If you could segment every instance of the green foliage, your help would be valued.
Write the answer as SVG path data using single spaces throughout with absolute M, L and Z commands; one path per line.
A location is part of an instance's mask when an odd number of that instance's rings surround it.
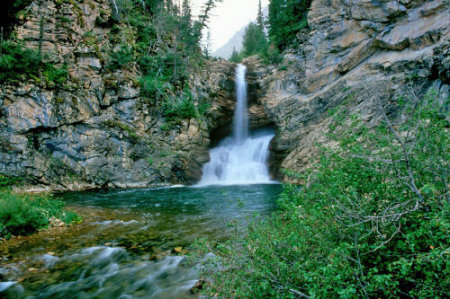
M 450 201 L 448 188 L 449 158 L 448 118 L 449 98 L 441 102 L 430 92 L 421 99 L 413 97 L 406 98 L 397 121 L 391 121 L 386 116 L 384 124 L 372 130 L 365 128 L 357 117 L 335 111 L 337 125 L 329 136 L 337 142 L 337 147 L 323 149 L 314 171 L 301 175 L 306 183 L 304 187 L 288 186 L 278 200 L 280 210 L 267 220 L 250 225 L 246 236 L 215 249 L 221 259 L 216 259 L 209 264 L 206 275 L 212 276 L 214 280 L 208 289 L 208 293 L 226 297 L 290 298 L 301 297 L 316 297 L 320 298 L 351 297 L 395 298 L 400 297 L 433 298 L 447 297 L 449 286 L 449 257 Z
M 266 56 L 265 55 L 264 59 L 266 63 L 271 63 L 276 64 L 281 63 L 283 58 L 279 51 L 279 49 L 273 44 L 271 44 L 268 48 Z
M 270 0 L 269 9 L 269 16 L 268 20 L 269 28 L 269 37 L 271 42 L 275 44 L 278 48 L 282 50 L 295 41 L 296 36 L 299 31 L 308 26 L 307 21 L 307 12 L 313 0 Z
M 159 108 L 168 121 L 174 123 L 186 118 L 197 117 L 207 110 L 207 105 L 201 105 L 186 92 L 189 85 L 189 73 L 198 69 L 201 65 L 204 58 L 200 48 L 201 30 L 206 25 L 199 22 L 193 22 L 191 12 L 189 0 L 184 0 L 180 11 L 169 2 L 154 0 L 137 1 L 131 0 L 116 0 L 117 8 L 112 7 L 114 24 L 111 30 L 110 38 L 112 42 L 121 42 L 127 44 L 133 44 L 133 47 L 123 45 L 118 49 L 114 50 L 111 56 L 110 68 L 115 69 L 129 67 L 131 62 L 136 61 L 138 67 L 142 73 L 140 80 L 141 88 L 141 95 L 144 100 Z M 102 24 L 108 23 L 106 16 L 103 16 L 97 21 Z M 214 5 L 214 1 L 209 1 L 206 5 L 210 10 Z M 201 20 L 207 21 L 208 16 L 206 11 L 205 15 L 200 16 Z
M 52 198 L 51 196 L 45 195 L 34 196 L 28 195 L 19 195 L 11 193 L 8 191 L 0 191 L 0 237 L 4 237 L 8 238 L 12 235 L 26 235 L 35 232 L 39 229 L 48 226 L 50 217 L 56 217 L 68 224 L 74 222 L 78 222 L 82 220 L 78 215 L 72 212 L 63 210 L 64 204 L 63 202 Z
M 14 185 L 18 184 L 21 180 L 21 178 L 16 177 L 8 176 L 1 174 L 0 175 L 0 192 L 3 190 L 5 190 Z
M 42 72 L 42 74 L 44 78 L 48 85 L 55 85 L 60 87 L 64 85 L 67 80 L 68 76 L 68 69 L 67 65 L 64 65 L 60 68 L 55 67 L 51 64 L 47 64 L 44 68 Z
M 197 106 L 197 109 L 199 116 L 205 116 L 207 115 L 209 110 L 212 106 L 210 102 L 208 102 L 200 101 Z
M 71 211 L 64 210 L 64 202 L 55 199 L 50 195 L 25 195 L 15 194 L 11 192 L 11 187 L 19 184 L 24 179 L 17 177 L 7 176 L 0 173 L 0 238 L 8 238 L 12 235 L 25 235 L 33 233 L 40 229 L 48 226 L 50 218 L 54 217 L 60 219 L 67 224 L 73 223 L 77 223 L 81 221 L 81 217 Z
M 135 60 L 134 57 L 134 52 L 132 47 L 128 45 L 122 44 L 116 49 L 110 53 L 110 59 L 108 67 L 111 69 L 120 69 L 127 65 Z
M 59 86 L 63 85 L 67 79 L 68 74 L 66 66 L 59 68 L 48 62 L 44 62 L 38 52 L 30 49 L 25 48 L 22 44 L 10 40 L 0 43 L 0 84 L 18 82 L 25 80 L 31 79 L 39 80 L 40 75 L 49 84 L 53 84 Z
M 252 22 L 247 27 L 244 34 L 243 41 L 243 48 L 240 53 L 233 49 L 233 52 L 229 60 L 231 62 L 238 63 L 242 62 L 243 58 L 255 55 L 262 57 L 267 58 L 268 54 L 268 49 L 269 47 L 266 35 L 265 36 L 264 30 L 261 26 L 257 24 Z
M 243 39 L 243 53 L 244 57 L 246 57 L 258 54 L 263 55 L 266 53 L 268 46 L 267 40 L 264 32 L 258 25 L 254 23 L 250 23 L 247 27 Z
M 178 122 L 184 119 L 197 118 L 198 116 L 198 112 L 196 107 L 193 101 L 191 93 L 187 90 L 185 90 L 182 97 L 178 98 L 166 98 L 163 104 L 163 116 L 165 116 L 169 122 Z
M 243 58 L 243 57 L 239 52 L 234 49 L 233 48 L 233 52 L 229 60 L 231 62 L 237 63 L 241 63 Z
M 109 127 L 114 128 L 120 129 L 122 131 L 126 132 L 128 136 L 132 143 L 134 143 L 138 142 L 139 138 L 139 137 L 135 130 L 126 124 L 120 121 L 116 120 L 110 120 L 106 121 L 106 123 Z

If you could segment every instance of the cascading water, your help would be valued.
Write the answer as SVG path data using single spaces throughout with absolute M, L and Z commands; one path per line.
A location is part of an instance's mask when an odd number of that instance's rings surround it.
M 247 83 L 245 79 L 246 73 L 246 68 L 243 64 L 239 64 L 236 70 L 236 92 L 237 100 L 235 112 L 233 120 L 234 125 L 233 130 L 234 140 L 236 144 L 241 144 L 247 139 L 248 135 L 248 124 L 247 101 Z
M 246 66 L 239 64 L 236 70 L 236 88 L 237 102 L 233 122 L 233 132 L 232 137 L 227 137 L 215 148 L 211 150 L 210 154 L 211 160 L 203 168 L 203 176 L 198 185 L 223 185 L 246 184 L 255 184 L 274 183 L 270 178 L 267 162 L 269 154 L 269 144 L 274 135 L 271 131 L 261 131 L 255 134 L 249 134 L 249 125 L 247 109 L 247 84 L 245 80 Z

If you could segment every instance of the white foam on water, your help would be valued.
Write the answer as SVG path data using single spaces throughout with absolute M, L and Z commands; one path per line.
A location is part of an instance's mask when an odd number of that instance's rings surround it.
M 220 185 L 237 185 L 260 184 L 277 183 L 271 179 L 267 164 L 269 156 L 269 144 L 274 135 L 272 132 L 267 132 L 254 136 L 249 136 L 249 125 L 247 107 L 247 84 L 245 80 L 246 66 L 239 64 L 236 70 L 236 87 L 237 101 L 233 123 L 233 132 L 232 137 L 228 137 L 218 144 L 218 146 L 210 151 L 210 162 L 206 163 L 203 168 L 203 175 L 200 181 L 196 186 Z
M 104 220 L 106 221 L 93 222 L 90 224 L 95 225 L 119 225 L 117 224 L 123 225 L 127 225 L 136 224 L 140 223 L 140 221 L 134 220 L 127 221 L 115 220 Z

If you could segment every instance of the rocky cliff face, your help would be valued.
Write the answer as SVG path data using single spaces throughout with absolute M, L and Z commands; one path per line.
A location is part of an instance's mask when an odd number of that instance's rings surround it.
M 255 79 L 260 86 L 262 95 L 261 99 L 271 120 L 276 124 L 277 134 L 272 146 L 275 166 L 300 171 L 310 166 L 317 151 L 314 146 L 315 142 L 323 144 L 329 142 L 325 136 L 330 122 L 329 111 L 339 105 L 344 105 L 348 107 L 350 114 L 359 114 L 370 126 L 378 121 L 380 113 L 379 104 L 385 106 L 388 112 L 395 115 L 397 104 L 397 96 L 408 93 L 411 88 L 417 89 L 419 94 L 432 87 L 439 93 L 443 100 L 448 100 L 450 67 L 449 48 L 449 34 L 450 12 L 448 0 L 422 1 L 402 0 L 398 1 L 322 0 L 314 0 L 307 18 L 311 30 L 298 35 L 299 44 L 285 56 L 282 65 L 277 68 L 263 66 L 253 59 L 247 60 Z
M 140 96 L 139 71 L 135 65 L 123 70 L 109 70 L 105 66 L 109 51 L 116 46 L 111 37 L 111 29 L 101 26 L 101 21 L 111 14 L 109 0 L 85 1 L 56 1 L 36 0 L 27 9 L 26 18 L 21 26 L 16 29 L 17 37 L 26 42 L 27 47 L 36 48 L 41 44 L 43 53 L 49 54 L 49 59 L 56 64 L 67 64 L 69 71 L 69 79 L 64 88 L 59 88 L 38 80 L 0 87 L 0 173 L 28 178 L 28 190 L 77 190 L 102 187 L 142 187 L 163 183 L 192 183 L 200 178 L 202 165 L 208 160 L 209 133 L 231 119 L 234 103 L 234 65 L 225 62 L 207 63 L 203 71 L 191 74 L 191 88 L 196 98 L 206 98 L 212 103 L 206 118 L 185 120 L 173 127 L 168 127 L 154 104 Z
M 68 66 L 70 78 L 62 89 L 38 80 L 0 87 L 0 173 L 28 178 L 32 190 L 77 190 L 102 187 L 142 187 L 164 183 L 192 183 L 200 178 L 202 165 L 208 160 L 208 146 L 229 133 L 234 106 L 234 65 L 226 62 L 207 62 L 203 70 L 190 74 L 190 86 L 195 99 L 206 99 L 212 104 L 204 118 L 185 120 L 173 127 L 168 127 L 156 104 L 140 96 L 139 71 L 135 65 L 117 71 L 105 67 L 109 52 L 117 45 L 111 37 L 111 29 L 102 25 L 111 11 L 109 1 L 36 0 L 29 6 L 23 25 L 15 29 L 18 36 L 31 48 L 41 47 L 53 63 Z M 395 116 L 398 96 L 415 87 L 421 93 L 433 86 L 444 100 L 448 100 L 449 82 L 449 9 L 447 0 L 422 1 L 314 0 L 308 16 L 310 29 L 298 36 L 299 44 L 285 55 L 282 65 L 266 67 L 254 59 L 247 60 L 251 127 L 276 126 L 276 137 L 272 143 L 272 171 L 281 177 L 280 168 L 300 171 L 310 166 L 317 152 L 314 144 L 330 142 L 325 136 L 330 122 L 329 111 L 340 105 L 346 105 L 351 114 L 359 114 L 370 126 L 379 120 L 379 102 Z

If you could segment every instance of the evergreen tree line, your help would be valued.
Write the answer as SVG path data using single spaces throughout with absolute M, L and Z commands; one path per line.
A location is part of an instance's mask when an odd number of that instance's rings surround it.
M 193 19 L 189 0 L 183 0 L 180 8 L 171 0 L 112 0 L 112 7 L 117 10 L 113 16 L 117 24 L 113 25 L 112 32 L 116 32 L 116 42 L 124 41 L 123 35 L 130 34 L 130 27 L 137 30 L 132 30 L 131 37 L 132 42 L 122 42 L 122 46 L 113 48 L 109 65 L 113 68 L 126 68 L 130 65 L 137 65 L 142 73 L 141 81 L 141 95 L 166 118 L 167 122 L 171 124 L 177 123 L 181 120 L 201 116 L 205 111 L 203 103 L 193 103 L 200 101 L 191 95 L 189 83 L 189 74 L 198 70 L 209 56 L 208 46 L 203 52 L 201 47 L 202 33 L 208 22 L 210 13 L 219 0 L 208 0 L 204 5 L 202 14 L 195 20 Z
M 279 58 L 279 52 L 283 50 L 290 45 L 295 43 L 296 36 L 302 29 L 307 27 L 307 13 L 312 1 L 313 0 L 270 0 L 269 9 L 269 15 L 267 20 L 265 20 L 262 12 L 261 1 L 259 1 L 257 20 L 249 24 L 246 29 L 243 40 L 243 48 L 241 52 L 234 50 L 230 58 L 231 62 L 239 62 L 246 57 L 257 55 L 269 62 L 276 62 Z M 265 32 L 266 27 L 268 28 L 268 36 Z
M 107 29 L 109 42 L 97 51 L 107 73 L 120 69 L 138 69 L 142 75 L 135 80 L 141 82 L 141 96 L 155 107 L 161 107 L 161 113 L 169 118 L 175 114 L 179 118 L 189 118 L 195 116 L 193 100 L 189 90 L 188 74 L 196 71 L 209 55 L 208 51 L 203 52 L 201 48 L 202 33 L 208 22 L 210 13 L 219 0 L 208 0 L 204 5 L 202 14 L 194 21 L 191 11 L 190 0 L 182 0 L 180 7 L 174 4 L 174 0 L 109 0 L 111 12 L 101 11 L 95 22 L 96 26 Z M 10 33 L 12 26 L 19 22 L 19 15 L 27 16 L 26 8 L 30 0 L 20 0 L 11 4 L 6 12 L 10 19 L 1 22 L 2 30 L 0 38 L 0 83 L 12 83 L 27 80 L 37 80 L 47 82 L 47 86 L 65 88 L 69 78 L 65 66 L 59 66 L 44 62 L 46 56 L 53 53 L 41 53 L 41 42 L 38 50 L 26 48 L 23 42 Z M 81 11 L 79 4 L 71 0 L 59 0 L 55 2 L 57 9 L 63 5 L 72 5 L 76 11 Z M 92 30 L 85 33 L 84 37 L 89 38 L 91 44 L 95 44 L 96 36 Z M 41 18 L 40 34 L 42 34 L 44 23 Z M 178 110 L 189 111 L 189 113 L 178 113 Z M 5 23 L 13 24 L 9 27 L 3 27 Z M 83 21 L 79 26 L 84 27 Z

